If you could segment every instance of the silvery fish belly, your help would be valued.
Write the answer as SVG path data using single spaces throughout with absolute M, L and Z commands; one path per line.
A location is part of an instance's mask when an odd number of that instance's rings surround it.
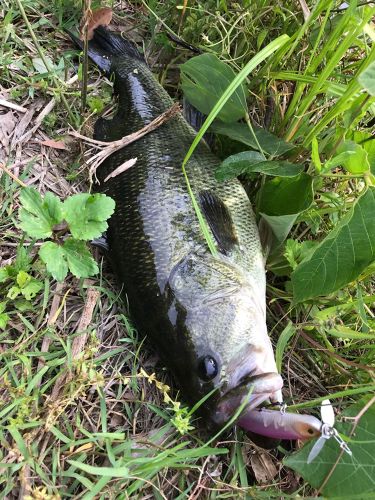
M 116 202 L 115 212 L 110 220 L 108 234 L 109 253 L 116 273 L 128 298 L 131 314 L 140 332 L 150 338 L 179 383 L 184 399 L 194 404 L 213 389 L 217 389 L 203 406 L 205 415 L 216 425 L 224 424 L 242 403 L 253 409 L 266 400 L 281 400 L 282 380 L 276 369 L 274 355 L 266 326 L 264 261 L 257 227 L 249 200 L 241 184 L 236 180 L 219 184 L 213 174 L 220 162 L 202 142 L 186 167 L 191 186 L 217 247 L 217 257 L 211 254 L 203 235 L 188 192 L 181 168 L 184 157 L 196 134 L 181 114 L 177 114 L 157 129 L 109 157 L 97 170 L 98 190 L 111 196 Z M 116 140 L 140 129 L 171 107 L 173 102 L 164 89 L 158 84 L 147 66 L 131 44 L 100 26 L 90 44 L 89 55 L 105 72 L 114 74 L 114 90 L 118 97 L 118 112 L 112 120 L 99 120 L 95 127 L 95 138 L 106 141 Z M 106 177 L 120 165 L 130 159 L 137 159 L 133 167 L 105 182 Z

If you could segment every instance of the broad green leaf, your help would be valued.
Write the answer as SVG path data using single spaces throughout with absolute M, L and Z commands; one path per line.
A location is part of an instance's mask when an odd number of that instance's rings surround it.
M 256 163 L 264 162 L 264 156 L 260 153 L 256 151 L 246 151 L 231 156 L 224 160 L 219 167 L 215 170 L 215 176 L 218 180 L 222 181 L 236 177 L 242 174 L 249 166 L 254 166 L 258 164 Z
M 68 273 L 68 267 L 65 256 L 65 253 L 62 246 L 50 241 L 49 241 L 42 244 L 39 251 L 39 255 L 42 260 L 46 265 L 48 273 L 49 271 L 55 280 L 59 281 L 63 281 Z
M 360 174 L 366 172 L 370 170 L 370 166 L 367 153 L 364 148 L 352 141 L 345 141 L 339 146 L 338 151 L 340 153 L 350 153 L 347 157 L 343 159 L 342 164 L 350 173 L 355 174 Z
M 375 96 L 375 62 L 372 62 L 358 77 L 358 81 L 362 88 L 366 90 L 370 95 Z
M 297 214 L 307 209 L 311 204 L 313 200 L 313 188 L 312 186 L 313 178 L 305 173 L 303 173 L 298 176 L 289 178 L 283 178 L 277 177 L 271 180 L 267 180 L 262 188 L 260 196 L 259 211 L 265 214 L 275 216 Z
M 211 127 L 212 131 L 218 134 L 224 135 L 234 140 L 245 144 L 258 151 L 258 146 L 247 124 L 242 122 L 227 124 L 214 122 Z M 273 156 L 279 156 L 294 148 L 293 144 L 287 142 L 264 129 L 253 126 L 254 133 L 260 146 L 263 151 Z
M 277 372 L 281 373 L 283 355 L 288 343 L 291 338 L 296 332 L 296 330 L 292 322 L 288 322 L 287 326 L 284 329 L 281 333 L 277 342 L 275 353 Z
M 30 300 L 36 296 L 39 291 L 44 287 L 43 283 L 37 280 L 32 278 L 31 281 L 21 288 L 21 292 L 23 296 L 24 296 L 26 300 Z
M 73 275 L 79 278 L 85 278 L 97 274 L 99 271 L 97 264 L 91 255 L 84 241 L 81 241 L 70 238 L 68 238 L 63 245 L 64 254 L 68 264 L 69 269 Z
M 82 193 L 70 197 L 64 202 L 63 207 L 64 218 L 68 224 L 73 237 L 77 239 L 88 240 L 98 237 L 107 229 L 108 225 L 106 221 L 112 214 L 115 207 L 115 203 L 113 199 L 103 194 L 93 194 Z
M 292 282 L 295 302 L 299 302 L 322 295 L 326 295 L 339 289 L 357 278 L 362 271 L 375 260 L 375 187 L 369 187 L 337 225 L 319 245 L 308 259 L 300 264 L 292 274 Z
M 214 54 L 203 54 L 192 58 L 180 66 L 181 74 L 182 89 L 188 101 L 200 111 L 205 114 L 208 115 L 229 85 L 234 79 L 236 75 L 230 66 L 219 60 Z M 246 88 L 242 83 L 224 105 L 217 116 L 218 119 L 228 123 L 234 122 L 245 116 L 247 110 L 246 101 Z
M 260 212 L 260 214 L 267 223 L 272 230 L 274 236 L 278 244 L 282 243 L 285 239 L 289 233 L 299 214 L 293 214 L 277 216 L 270 216 L 264 213 Z
M 7 298 L 13 300 L 21 293 L 21 289 L 17 286 L 12 286 L 9 290 L 7 294 Z
M 303 171 L 304 167 L 303 165 L 296 165 L 286 161 L 274 161 L 276 160 L 264 161 L 264 156 L 255 151 L 246 151 L 231 156 L 224 160 L 215 172 L 215 175 L 218 180 L 224 180 L 238 176 L 241 174 L 261 173 L 268 176 L 291 177 L 297 176 Z
M 308 443 L 299 451 L 284 459 L 284 464 L 297 472 L 316 489 L 320 488 L 332 469 L 335 469 L 321 491 L 325 498 L 339 498 L 343 499 L 358 498 L 372 498 L 375 490 L 375 456 L 374 452 L 375 432 L 375 404 L 361 416 L 353 436 L 348 443 L 353 455 L 351 456 L 344 452 L 335 467 L 341 451 L 337 442 L 333 439 L 327 440 L 321 452 L 311 463 L 307 465 L 307 458 L 315 442 Z M 342 416 L 352 417 L 356 416 L 366 404 L 366 400 L 349 407 Z M 335 427 L 339 432 L 347 436 L 349 435 L 353 425 L 353 421 L 344 423 L 336 422 Z
M 61 201 L 56 196 L 49 192 L 47 192 L 43 200 L 37 189 L 31 188 L 25 188 L 21 191 L 20 198 L 22 206 L 19 213 L 20 223 L 21 229 L 27 233 L 30 237 L 44 239 L 50 237 L 54 226 L 62 221 Z

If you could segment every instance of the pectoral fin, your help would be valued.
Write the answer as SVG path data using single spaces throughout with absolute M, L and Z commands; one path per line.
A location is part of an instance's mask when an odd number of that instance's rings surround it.
M 227 206 L 225 204 L 215 193 L 207 190 L 200 193 L 199 198 L 201 209 L 206 219 L 221 252 L 226 255 L 233 251 L 234 247 L 239 244 L 232 218 Z

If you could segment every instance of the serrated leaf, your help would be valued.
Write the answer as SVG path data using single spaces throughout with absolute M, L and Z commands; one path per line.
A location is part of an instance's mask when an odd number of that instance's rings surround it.
M 21 292 L 23 296 L 24 296 L 26 300 L 30 300 L 36 296 L 39 291 L 43 288 L 43 283 L 34 279 L 33 279 L 23 287 L 21 288 Z
M 371 498 L 359 495 L 372 495 L 375 490 L 375 455 L 373 451 L 375 436 L 375 406 L 371 406 L 362 416 L 357 426 L 352 440 L 348 444 L 352 452 L 352 456 L 344 453 L 335 467 L 335 465 L 341 451 L 337 442 L 333 439 L 327 440 L 323 449 L 313 462 L 307 465 L 307 458 L 316 441 L 307 444 L 299 451 L 284 459 L 284 464 L 299 473 L 309 483 L 315 488 L 319 489 L 327 477 L 328 480 L 321 490 L 325 498 Z M 356 416 L 365 405 L 366 400 L 351 406 L 342 415 L 350 417 Z M 348 436 L 354 422 L 341 423 L 336 421 L 335 428 L 342 433 Z M 328 478 L 328 474 L 334 468 L 333 472 Z
M 230 66 L 219 60 L 214 54 L 203 54 L 192 58 L 180 66 L 181 74 L 182 89 L 188 101 L 201 112 L 208 115 L 214 106 L 221 97 L 228 86 L 234 79 L 236 75 Z M 245 116 L 247 110 L 246 101 L 246 88 L 242 83 L 227 101 L 220 111 L 217 117 L 221 120 L 228 123 L 234 122 Z
M 22 288 L 28 283 L 30 282 L 32 278 L 29 274 L 22 270 L 18 272 L 16 280 L 19 287 Z
M 218 134 L 224 135 L 234 140 L 245 144 L 258 151 L 258 145 L 253 136 L 247 124 L 241 122 L 228 124 L 216 122 L 215 121 L 209 129 Z M 263 151 L 273 156 L 279 156 L 294 148 L 293 144 L 287 142 L 268 131 L 258 127 L 253 126 L 254 133 Z
M 8 298 L 12 300 L 16 298 L 21 292 L 21 289 L 17 286 L 12 286 L 9 290 L 7 294 L 7 298 Z
M 56 196 L 49 192 L 47 192 L 43 200 L 38 191 L 33 188 L 24 188 L 21 192 L 20 199 L 22 207 L 19 213 L 20 223 L 21 229 L 27 233 L 30 237 L 44 239 L 51 236 L 53 227 L 62 221 L 62 205 L 60 201 Z
M 277 342 L 275 353 L 277 372 L 281 373 L 283 355 L 288 343 L 291 338 L 296 332 L 296 330 L 292 322 L 289 322 L 281 333 Z
M 370 95 L 375 96 L 375 62 L 372 62 L 358 77 L 358 81 L 362 88 L 364 88 Z
M 106 221 L 112 214 L 115 207 L 115 203 L 113 199 L 103 194 L 95 194 L 93 195 L 85 193 L 70 196 L 65 202 L 63 206 L 64 218 L 68 224 L 73 237 L 77 239 L 86 240 L 90 240 L 98 237 L 107 229 L 108 225 Z
M 0 313 L 3 313 L 6 307 L 7 303 L 5 300 L 4 302 L 0 302 Z
M 273 160 L 265 161 L 263 155 L 255 151 L 246 151 L 231 156 L 224 160 L 215 172 L 215 175 L 218 180 L 223 180 L 235 177 L 241 174 L 261 173 L 269 176 L 290 177 L 294 177 L 298 175 L 303 171 L 304 167 L 303 165 L 296 165 L 286 161 L 277 161 Z
M 275 216 L 297 214 L 307 209 L 311 204 L 313 200 L 313 178 L 305 173 L 303 173 L 296 177 L 286 178 L 278 177 L 274 179 L 266 181 L 261 191 L 259 207 L 259 211 L 265 214 Z
M 85 278 L 97 274 L 99 271 L 97 264 L 90 254 L 85 242 L 69 238 L 64 243 L 63 247 L 65 255 L 69 268 L 73 275 L 79 278 Z
M 363 195 L 359 197 L 354 205 L 338 224 L 318 246 L 309 258 L 298 266 L 292 274 L 292 282 L 295 302 L 299 302 L 336 291 L 357 278 L 361 272 L 375 260 L 375 187 L 369 187 Z
M 42 244 L 39 251 L 39 255 L 42 260 L 46 265 L 47 271 L 58 281 L 63 281 L 68 273 L 68 266 L 65 255 L 65 252 L 62 246 L 50 241 L 49 241 Z

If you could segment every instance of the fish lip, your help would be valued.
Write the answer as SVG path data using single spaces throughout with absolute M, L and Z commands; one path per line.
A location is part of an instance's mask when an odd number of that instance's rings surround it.
M 213 422 L 217 425 L 224 424 L 231 419 L 241 405 L 244 407 L 237 418 L 244 412 L 257 408 L 264 403 L 271 400 L 275 400 L 275 395 L 281 390 L 283 383 L 281 376 L 274 372 L 270 372 L 253 376 L 249 376 L 242 380 L 242 383 L 226 392 L 221 396 L 216 405 L 212 417 Z M 245 405 L 245 398 L 249 398 Z

